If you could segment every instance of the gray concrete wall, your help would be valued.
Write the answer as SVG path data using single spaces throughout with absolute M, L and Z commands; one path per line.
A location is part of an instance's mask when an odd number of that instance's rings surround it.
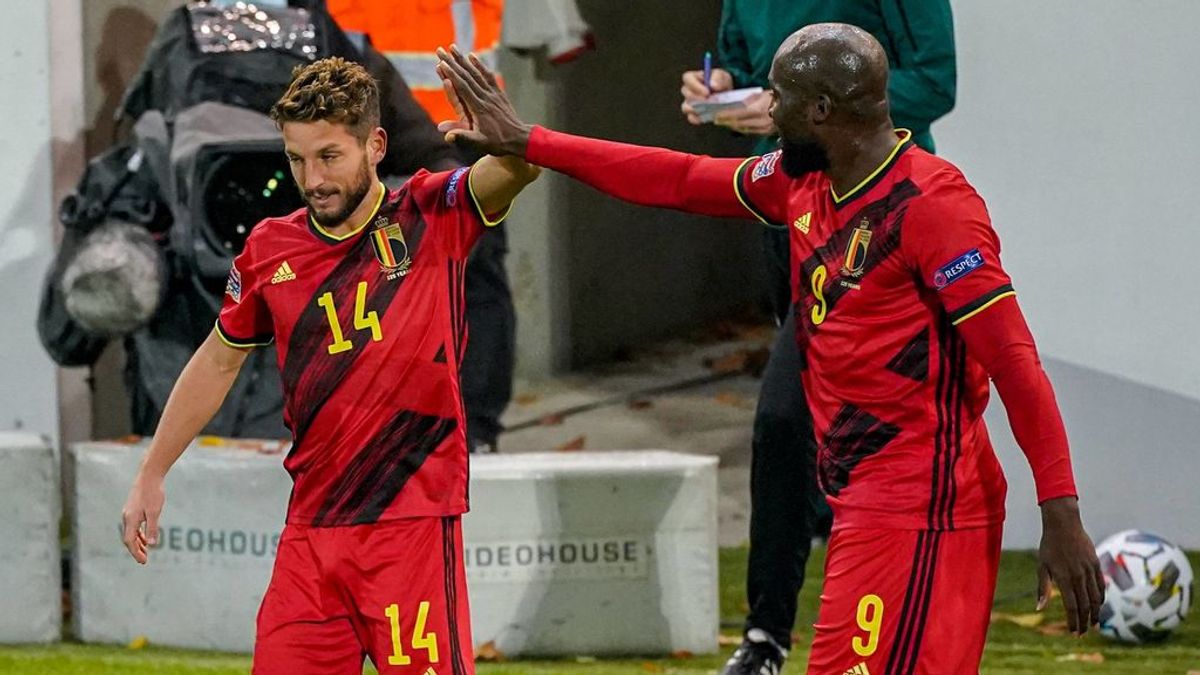
M 520 371 L 530 376 L 607 359 L 627 347 L 657 339 L 751 307 L 761 300 L 763 271 L 759 227 L 748 222 L 714 220 L 629 206 L 576 183 L 551 176 L 541 202 L 525 198 L 512 226 L 513 252 L 510 262 L 520 308 Z M 506 73 L 519 110 L 531 120 L 573 133 L 716 155 L 740 156 L 749 152 L 749 143 L 712 127 L 697 129 L 685 123 L 678 111 L 680 76 L 684 70 L 698 68 L 705 49 L 714 49 L 720 0 L 690 2 L 682 13 L 679 3 L 662 0 L 585 0 L 579 3 L 581 12 L 594 31 L 599 49 L 563 66 L 519 64 Z M 540 305 L 529 301 L 532 292 L 561 294 L 557 299 L 539 298 Z M 524 220 L 531 206 L 546 222 Z M 555 339 L 532 339 L 531 332 L 555 334 Z M 542 252 L 564 258 L 538 261 Z M 525 283 L 530 270 L 535 281 Z
M 1045 2 L 1037 0 L 958 0 L 953 3 L 958 44 L 959 94 L 957 110 L 933 128 L 942 153 L 960 166 L 986 200 L 1004 247 L 1004 259 L 1058 394 L 1071 442 L 1085 522 L 1097 541 L 1123 528 L 1147 528 L 1188 547 L 1200 545 L 1200 501 L 1195 490 L 1200 432 L 1200 357 L 1193 346 L 1200 332 L 1200 303 L 1191 259 L 1200 243 L 1200 219 L 1195 208 L 1195 160 L 1200 154 L 1200 130 L 1191 119 L 1200 97 L 1186 65 L 1200 58 L 1192 27 L 1200 20 L 1200 3 L 1184 0 L 1133 3 L 1120 0 Z M 1010 481 L 1006 546 L 1035 546 L 1041 532 L 1028 467 L 1012 440 L 1001 404 L 995 400 L 987 418 Z
M 0 140 L 0 175 L 6 176 L 6 188 L 0 192 L 0 291 L 3 295 L 4 330 L 0 331 L 0 411 L 0 430 L 21 430 L 57 440 L 58 432 L 55 367 L 40 346 L 35 325 L 41 279 L 50 262 L 52 246 L 52 152 L 49 7 L 43 3 L 27 3 L 10 8 L 0 26 L 0 44 L 4 45 L 4 57 L 0 62 L 0 86 L 8 95 L 3 111 L 7 132 Z

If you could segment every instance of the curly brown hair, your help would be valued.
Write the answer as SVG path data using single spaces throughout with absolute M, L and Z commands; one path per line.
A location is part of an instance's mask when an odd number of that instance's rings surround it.
M 279 128 L 286 122 L 315 122 L 323 120 L 346 125 L 354 136 L 364 142 L 370 132 L 380 124 L 379 88 L 377 82 L 362 66 L 339 57 L 330 57 L 302 66 L 297 66 L 293 72 L 293 79 L 287 91 L 272 107 L 269 115 Z

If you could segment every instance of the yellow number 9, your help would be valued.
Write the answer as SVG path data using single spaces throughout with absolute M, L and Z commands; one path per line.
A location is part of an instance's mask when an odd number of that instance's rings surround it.
M 827 309 L 827 303 L 823 293 L 823 286 L 827 278 L 827 268 L 822 264 L 815 268 L 810 279 L 812 291 L 816 299 L 816 303 L 811 310 L 811 319 L 814 326 L 819 325 L 825 320 Z
M 876 651 L 878 644 L 883 612 L 883 600 L 878 596 L 871 593 L 862 597 L 857 608 L 857 623 L 859 628 L 868 634 L 865 640 L 859 636 L 855 636 L 852 641 L 853 650 L 861 657 L 868 657 Z

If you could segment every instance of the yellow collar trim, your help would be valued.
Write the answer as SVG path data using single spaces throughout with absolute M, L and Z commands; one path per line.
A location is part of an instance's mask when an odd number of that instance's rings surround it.
M 911 140 L 912 132 L 907 129 L 896 129 L 899 140 L 883 162 L 858 184 L 844 195 L 838 196 L 831 183 L 830 192 L 836 205 L 837 204 L 845 201 L 851 197 L 874 179 L 891 164 L 901 149 L 907 142 Z
M 387 192 L 386 186 L 380 181 L 380 193 L 373 208 L 370 213 L 362 223 L 344 235 L 335 235 L 324 228 L 315 218 L 310 215 L 310 219 L 314 227 L 324 236 L 339 242 L 347 239 L 357 234 L 372 221 L 378 212 Z

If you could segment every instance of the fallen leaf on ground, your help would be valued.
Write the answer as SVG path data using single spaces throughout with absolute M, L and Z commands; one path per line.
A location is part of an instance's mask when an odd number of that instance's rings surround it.
M 585 446 L 586 442 L 586 435 L 581 435 L 556 447 L 555 449 L 560 452 L 565 452 L 582 450 Z
M 1068 634 L 1069 630 L 1067 624 L 1064 622 L 1057 622 L 1038 627 L 1036 631 L 1044 635 L 1051 636 L 1062 636 Z
M 745 373 L 760 378 L 770 356 L 770 350 L 764 347 L 755 349 L 740 349 L 720 357 L 705 359 L 703 364 L 716 374 L 726 374 Z
M 656 663 L 647 661 L 642 663 L 641 666 L 642 670 L 649 672 L 663 672 L 663 667 Z
M 728 374 L 742 372 L 746 367 L 749 358 L 748 354 L 748 350 L 739 350 L 726 355 L 712 359 L 705 359 L 704 365 L 717 374 Z
M 1096 663 L 1103 663 L 1105 660 L 1104 654 L 1097 652 L 1091 653 L 1072 653 L 1060 656 L 1056 658 L 1056 662 L 1073 662 Z
M 694 657 L 694 653 L 687 650 L 678 650 L 671 653 L 670 656 L 673 659 L 690 659 Z
M 132 650 L 139 650 L 145 648 L 149 642 L 147 637 L 143 635 L 139 635 L 135 637 L 128 643 L 127 647 Z
M 631 409 L 636 410 L 640 410 L 652 408 L 654 405 L 653 401 L 645 399 L 636 399 L 629 401 L 628 406 Z
M 1042 624 L 1045 615 L 1041 613 L 1013 614 L 997 612 L 991 614 L 991 622 L 1006 621 L 1025 628 L 1034 628 Z
M 714 398 L 717 402 L 725 405 L 742 408 L 746 408 L 750 406 L 749 399 L 739 394 L 729 391 L 724 391 L 716 394 Z
M 476 649 L 475 659 L 478 661 L 495 662 L 504 661 L 506 657 L 501 651 L 497 649 L 494 641 L 488 641 Z

